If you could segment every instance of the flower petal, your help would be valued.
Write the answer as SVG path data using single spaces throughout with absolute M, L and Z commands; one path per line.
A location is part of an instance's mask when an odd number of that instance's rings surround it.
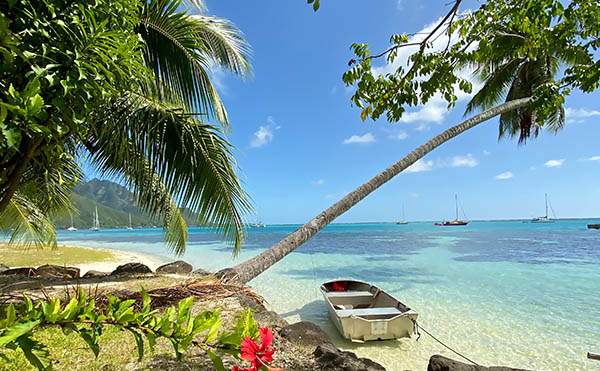
M 249 361 L 253 361 L 257 358 L 256 354 L 260 350 L 258 345 L 252 338 L 248 337 L 247 337 L 242 341 L 241 346 L 241 358 L 242 358 Z
M 275 349 L 273 349 L 266 351 L 266 352 L 258 357 L 264 362 L 271 362 L 273 361 L 273 357 L 272 356 L 275 351 Z
M 274 336 L 272 332 L 269 330 L 268 326 L 266 326 L 262 328 L 259 328 L 259 333 L 261 340 L 261 345 L 260 350 L 261 352 L 271 347 Z

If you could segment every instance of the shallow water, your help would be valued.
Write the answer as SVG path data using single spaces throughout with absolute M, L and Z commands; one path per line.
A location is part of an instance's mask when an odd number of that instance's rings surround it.
M 250 283 L 268 302 L 270 307 L 291 322 L 305 320 L 320 324 L 338 346 L 382 363 L 389 370 L 425 370 L 431 354 L 441 354 L 460 359 L 423 332 L 420 338 L 360 344 L 345 342 L 328 319 L 325 304 L 317 289 L 323 281 L 340 277 L 360 279 L 380 287 L 419 313 L 419 323 L 438 338 L 478 363 L 486 365 L 506 365 L 521 368 L 563 370 L 600 369 L 600 362 L 586 359 L 586 351 L 600 352 L 600 231 L 587 229 L 586 225 L 596 220 L 565 220 L 547 224 L 534 224 L 517 221 L 493 222 L 471 222 L 467 227 L 434 227 L 433 223 L 387 224 L 342 224 L 330 226 Z M 214 271 L 240 262 L 271 246 L 298 226 L 271 226 L 251 229 L 241 256 L 232 261 L 230 248 L 204 229 L 192 227 L 185 260 L 198 267 Z M 95 247 L 112 248 L 152 254 L 167 260 L 174 259 L 165 249 L 160 229 L 59 232 L 60 243 Z

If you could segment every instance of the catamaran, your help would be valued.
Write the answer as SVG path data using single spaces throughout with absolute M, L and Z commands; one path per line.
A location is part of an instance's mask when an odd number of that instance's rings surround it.
M 100 229 L 97 206 L 95 208 L 95 212 L 93 218 L 93 224 L 91 228 L 92 231 L 99 231 Z
M 456 213 L 456 219 L 452 221 L 442 221 L 442 223 L 435 223 L 436 226 L 465 226 L 469 223 L 466 221 L 459 220 L 458 215 L 458 202 L 457 195 L 455 195 Z M 464 211 L 463 209 L 463 213 L 464 215 Z
M 531 220 L 532 223 L 547 223 L 554 222 L 556 218 L 556 216 L 553 209 L 551 205 L 550 206 L 551 209 L 554 216 L 554 219 L 548 217 L 548 207 L 549 203 L 548 200 L 547 193 L 545 193 L 545 207 L 546 213 L 545 211 L 545 216 L 536 217 Z

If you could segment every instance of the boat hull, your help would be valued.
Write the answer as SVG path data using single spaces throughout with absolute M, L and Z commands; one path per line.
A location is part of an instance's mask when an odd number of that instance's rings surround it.
M 465 226 L 469 223 L 465 221 L 451 221 L 449 222 L 435 223 L 436 226 Z
M 376 340 L 388 340 L 409 337 L 414 333 L 418 314 L 388 294 L 374 286 L 361 281 L 343 280 L 325 282 L 320 288 L 328 307 L 329 316 L 339 331 L 345 338 L 355 342 L 362 342 Z M 347 283 L 347 290 L 341 291 L 334 291 L 332 287 L 334 283 Z

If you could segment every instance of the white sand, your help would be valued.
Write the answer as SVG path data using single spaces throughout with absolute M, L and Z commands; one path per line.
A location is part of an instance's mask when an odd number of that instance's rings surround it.
M 114 260 L 109 260 L 83 264 L 76 264 L 71 266 L 79 268 L 82 276 L 89 270 L 93 270 L 110 273 L 120 265 L 128 263 L 141 263 L 146 265 L 154 271 L 161 265 L 167 263 L 155 257 L 139 253 L 109 249 L 97 249 L 111 252 L 114 256 Z

